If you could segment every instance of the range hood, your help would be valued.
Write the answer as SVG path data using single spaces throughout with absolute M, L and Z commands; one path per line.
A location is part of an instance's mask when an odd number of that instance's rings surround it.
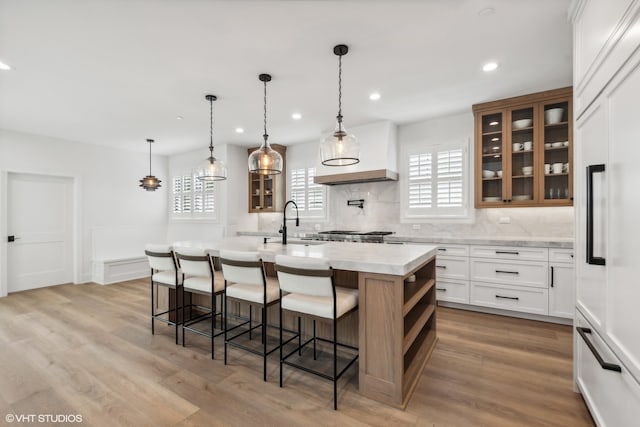
M 397 163 L 396 125 L 386 120 L 361 126 L 348 128 L 348 131 L 356 136 L 360 144 L 360 162 L 354 165 L 341 167 L 324 166 L 318 158 L 316 166 L 316 174 L 314 178 L 314 183 L 331 185 L 383 181 L 398 181 Z

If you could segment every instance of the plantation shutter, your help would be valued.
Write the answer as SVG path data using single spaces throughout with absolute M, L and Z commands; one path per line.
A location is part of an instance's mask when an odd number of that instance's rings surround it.
M 420 153 L 418 154 L 413 154 L 409 156 L 409 163 L 408 176 L 409 180 L 408 197 L 408 205 L 409 209 L 423 209 L 432 207 L 432 153 Z
M 464 205 L 463 200 L 463 149 L 456 149 L 455 150 L 439 151 L 437 154 L 437 195 L 436 203 L 438 207 L 452 208 L 453 207 L 461 207 Z

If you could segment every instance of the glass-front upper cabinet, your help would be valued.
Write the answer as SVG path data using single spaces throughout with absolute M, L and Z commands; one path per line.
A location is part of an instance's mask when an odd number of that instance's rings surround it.
M 533 106 L 510 110 L 511 135 L 509 148 L 510 152 L 511 173 L 510 191 L 507 198 L 508 203 L 515 204 L 531 203 L 534 198 L 536 185 L 535 181 L 536 173 L 534 165 L 535 155 L 536 128 L 534 127 L 535 119 L 535 110 Z
M 503 164 L 504 146 L 504 137 L 505 127 L 503 118 L 505 112 L 491 112 L 480 116 L 478 125 L 481 130 L 479 137 L 481 142 L 480 148 L 481 152 L 477 157 L 476 165 L 479 173 L 479 178 L 481 198 L 482 202 L 488 204 L 496 203 L 502 204 L 504 196 L 503 176 L 504 170 Z
M 474 105 L 475 127 L 475 208 L 496 207 L 571 206 L 573 202 L 572 195 L 572 121 L 572 88 L 569 87 Z
M 566 204 L 572 200 L 572 148 L 571 144 L 572 138 L 572 114 L 569 101 L 550 102 L 542 104 L 543 114 L 542 118 L 544 133 L 544 154 L 543 167 L 544 177 L 541 198 L 547 204 Z

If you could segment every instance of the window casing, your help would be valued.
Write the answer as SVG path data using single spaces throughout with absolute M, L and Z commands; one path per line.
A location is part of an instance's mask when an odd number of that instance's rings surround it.
M 199 219 L 216 220 L 216 199 L 215 184 L 212 182 L 207 182 L 196 179 L 194 175 L 190 174 L 177 175 L 172 177 L 172 217 L 178 219 Z
M 405 150 L 401 159 L 404 168 L 401 181 L 401 201 L 402 221 L 407 222 L 423 219 L 446 219 L 459 220 L 470 219 L 469 182 L 469 146 L 468 141 L 454 143 L 425 145 L 421 146 L 417 145 Z
M 298 207 L 300 217 L 313 218 L 326 218 L 327 210 L 327 195 L 326 186 L 314 183 L 315 167 L 289 167 L 288 187 L 289 199 L 294 200 Z

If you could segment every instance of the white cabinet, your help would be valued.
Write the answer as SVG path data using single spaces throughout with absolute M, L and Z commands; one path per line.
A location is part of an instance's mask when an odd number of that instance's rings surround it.
M 469 246 L 465 245 L 443 244 L 438 247 L 438 254 L 436 260 L 436 296 L 437 300 L 464 304 L 469 304 Z
M 469 281 L 452 280 L 448 279 L 444 279 L 442 280 L 437 280 L 436 287 L 436 296 L 437 300 L 464 304 L 469 304 Z
M 573 318 L 575 309 L 574 276 L 574 268 L 573 264 L 563 263 L 549 263 L 549 315 L 564 318 Z
M 476 281 L 482 281 L 494 283 L 521 286 L 528 286 L 544 288 L 548 288 L 547 279 L 547 262 L 515 261 L 507 261 L 499 259 L 481 259 L 471 258 L 471 280 Z
M 503 285 L 471 281 L 471 286 L 470 303 L 474 305 L 543 315 L 548 315 L 548 290 L 543 288 Z

